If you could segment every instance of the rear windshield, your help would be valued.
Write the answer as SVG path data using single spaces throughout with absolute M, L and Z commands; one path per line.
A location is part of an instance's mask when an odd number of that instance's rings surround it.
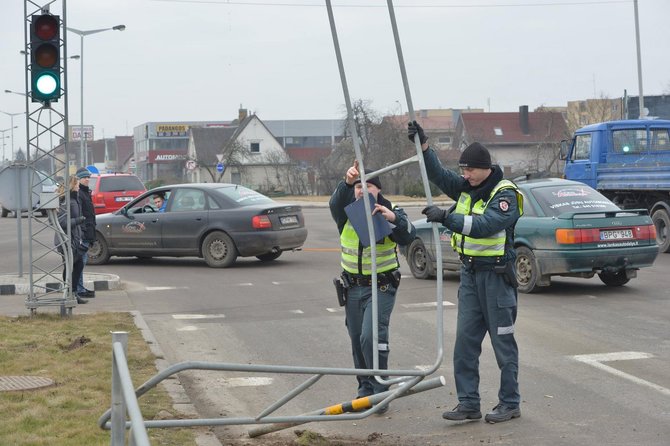
M 112 176 L 108 177 L 97 178 L 100 183 L 99 192 L 135 191 L 144 191 L 145 188 L 142 182 L 135 176 Z
M 538 202 L 544 213 L 548 216 L 557 216 L 565 212 L 572 212 L 617 211 L 621 209 L 597 191 L 585 185 L 563 185 L 559 186 L 538 187 L 531 190 L 532 194 Z
M 260 204 L 268 204 L 273 202 L 271 199 L 255 191 L 242 186 L 226 186 L 215 189 L 220 193 L 239 206 L 246 206 Z

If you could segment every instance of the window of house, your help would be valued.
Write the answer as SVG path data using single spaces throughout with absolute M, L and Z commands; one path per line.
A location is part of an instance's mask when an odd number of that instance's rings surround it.
M 259 153 L 260 151 L 260 142 L 251 142 L 250 145 L 250 152 L 253 153 Z
M 494 130 L 495 135 L 498 136 L 503 136 L 503 133 L 502 128 L 498 127 L 495 127 Z

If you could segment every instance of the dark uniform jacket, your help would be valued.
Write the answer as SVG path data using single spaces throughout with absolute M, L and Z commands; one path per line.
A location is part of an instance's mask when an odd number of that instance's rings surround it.
M 396 207 L 394 208 L 391 202 L 383 197 L 380 192 L 378 195 L 378 203 L 386 207 L 394 212 L 396 216 L 396 220 L 392 224 L 393 227 L 392 232 L 389 236 L 395 243 L 402 245 L 406 245 L 412 242 L 415 238 L 416 230 L 413 225 L 409 222 L 407 215 L 403 209 Z M 355 201 L 354 186 L 350 186 L 344 181 L 340 181 L 335 191 L 331 197 L 329 203 L 331 214 L 337 225 L 339 233 L 342 233 L 344 227 L 348 219 L 344 208 L 351 203 Z
M 514 227 L 520 215 L 516 192 L 512 189 L 501 189 L 494 196 L 490 197 L 491 190 L 503 179 L 502 169 L 498 166 L 494 165 L 488 178 L 479 187 L 473 187 L 460 175 L 450 170 L 443 168 L 435 152 L 430 148 L 423 152 L 428 179 L 451 198 L 457 202 L 462 192 L 467 192 L 472 196 L 472 205 L 481 199 L 485 202 L 489 201 L 484 214 L 473 219 L 472 226 L 468 235 L 473 238 L 486 238 L 505 229 L 507 235 L 505 245 L 504 262 L 515 259 L 516 255 L 514 248 Z M 447 216 L 443 225 L 454 232 L 462 233 L 464 225 L 464 215 L 452 213 Z M 488 258 L 482 256 L 476 260 L 483 263 L 491 263 L 496 261 L 495 257 Z

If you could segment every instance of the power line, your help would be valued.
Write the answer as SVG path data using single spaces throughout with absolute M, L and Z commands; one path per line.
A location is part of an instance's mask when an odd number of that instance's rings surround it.
M 394 5 L 394 8 L 411 8 L 415 9 L 426 8 L 452 9 L 495 8 L 518 7 L 537 7 L 570 6 L 605 5 L 631 3 L 633 0 L 604 0 L 600 1 L 592 0 L 584 1 L 537 2 L 529 3 L 484 4 L 478 5 L 469 4 L 439 5 L 424 5 L 420 4 L 404 5 Z M 216 0 L 151 0 L 157 2 L 207 4 L 247 6 L 264 6 L 287 7 L 322 7 L 324 4 L 290 3 L 274 3 L 258 1 L 252 1 L 246 2 L 242 1 Z M 358 4 L 342 4 L 332 6 L 340 8 L 386 8 L 388 5 Z

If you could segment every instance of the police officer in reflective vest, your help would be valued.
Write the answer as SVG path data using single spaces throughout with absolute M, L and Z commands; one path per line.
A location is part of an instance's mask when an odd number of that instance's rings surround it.
M 520 416 L 520 397 L 518 385 L 518 350 L 514 335 L 517 310 L 517 298 L 515 269 L 514 226 L 523 212 L 523 199 L 515 184 L 503 178 L 501 167 L 491 164 L 490 152 L 481 143 L 473 142 L 463 152 L 459 161 L 462 175 L 443 168 L 434 151 L 430 148 L 422 128 L 414 121 L 408 125 L 408 137 L 413 143 L 415 135 L 419 136 L 429 180 L 457 202 L 454 209 L 449 211 L 431 205 L 422 210 L 429 222 L 438 222 L 452 231 L 452 247 L 459 255 L 462 263 L 458 296 L 457 330 L 453 358 L 454 375 L 459 403 L 454 409 L 443 414 L 443 418 L 450 420 L 480 419 L 479 362 L 482 341 L 488 331 L 501 375 L 498 403 L 484 419 L 489 423 L 503 422 Z
M 354 366 L 359 369 L 373 369 L 372 287 L 371 278 L 372 271 L 370 247 L 363 246 L 345 211 L 345 207 L 356 200 L 362 199 L 365 190 L 373 195 L 376 201 L 372 209 L 373 214 L 380 213 L 390 224 L 392 228 L 391 234 L 376 241 L 376 252 L 378 311 L 378 369 L 388 369 L 389 347 L 389 324 L 400 279 L 399 264 L 396 249 L 397 244 L 406 245 L 415 238 L 415 229 L 402 209 L 395 207 L 380 193 L 382 186 L 379 177 L 366 178 L 367 188 L 362 188 L 357 161 L 347 171 L 343 181 L 340 181 L 329 202 L 331 214 L 336 223 L 340 234 L 342 277 L 347 293 L 345 307 L 346 317 L 345 321 L 351 342 Z M 367 396 L 388 390 L 388 386 L 381 384 L 372 376 L 357 376 L 358 384 L 357 398 Z M 387 411 L 385 407 L 378 414 Z

